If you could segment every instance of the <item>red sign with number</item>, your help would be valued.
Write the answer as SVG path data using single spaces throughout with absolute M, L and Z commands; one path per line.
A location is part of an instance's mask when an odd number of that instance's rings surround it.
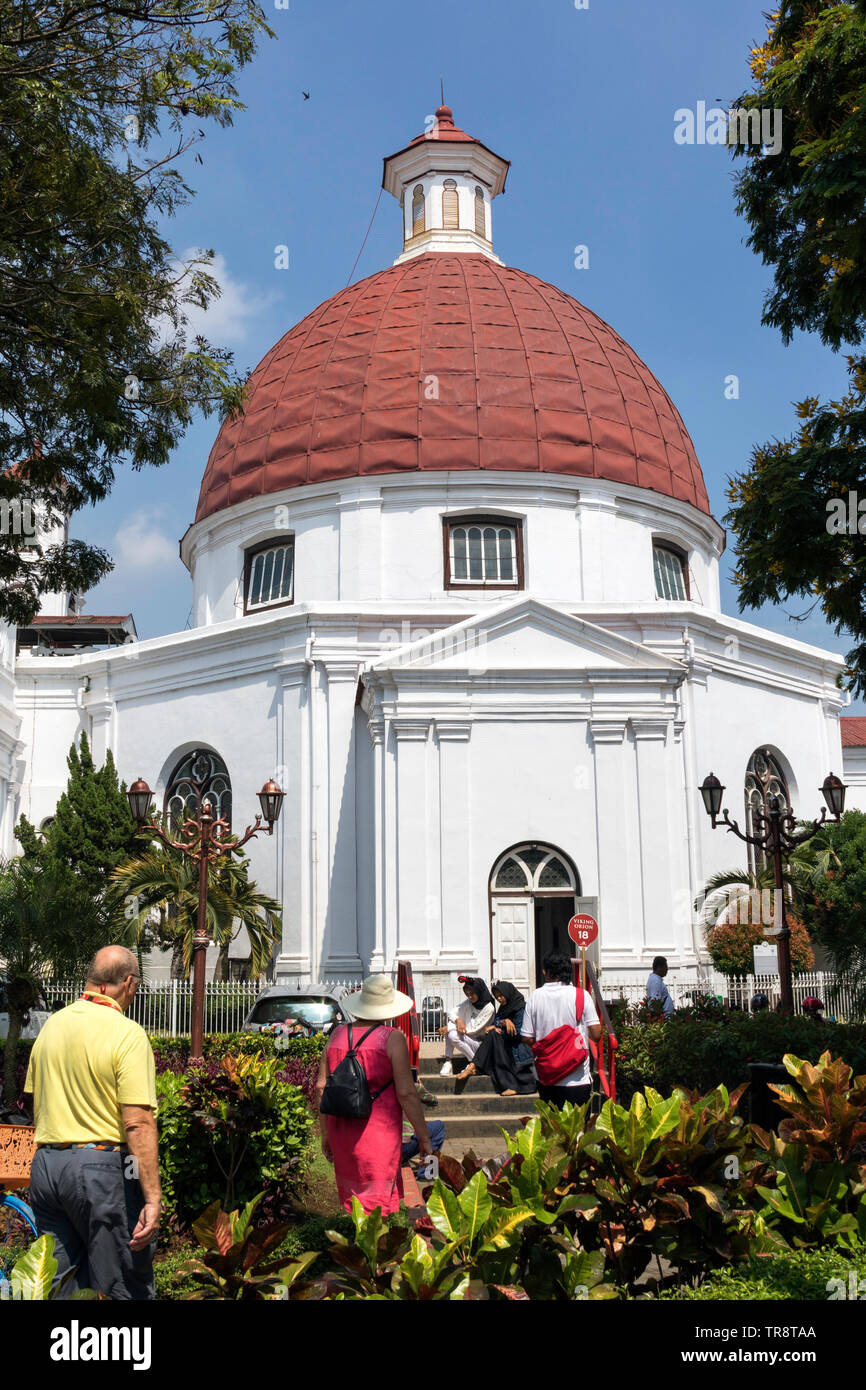
M 588 914 L 579 914 L 572 917 L 568 924 L 568 933 L 570 937 L 578 946 L 585 947 L 593 943 L 598 937 L 599 927 L 595 918 Z

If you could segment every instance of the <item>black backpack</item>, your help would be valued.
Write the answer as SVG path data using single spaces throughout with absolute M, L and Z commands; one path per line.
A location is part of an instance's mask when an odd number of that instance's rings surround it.
M 371 1093 L 366 1076 L 353 1041 L 352 1024 L 348 1023 L 349 1051 L 329 1077 L 320 1099 L 320 1113 L 344 1118 L 365 1119 L 370 1116 L 374 1102 L 392 1083 L 393 1078 L 377 1091 Z M 361 1045 L 379 1024 L 375 1024 L 364 1033 L 357 1046 Z

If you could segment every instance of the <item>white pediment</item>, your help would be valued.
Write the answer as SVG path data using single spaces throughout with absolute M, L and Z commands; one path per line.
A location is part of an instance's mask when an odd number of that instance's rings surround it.
M 372 664 L 371 671 L 427 670 L 570 671 L 592 670 L 653 671 L 682 671 L 682 664 L 575 615 L 528 597 L 520 597 L 482 612 L 473 617 L 401 646 Z

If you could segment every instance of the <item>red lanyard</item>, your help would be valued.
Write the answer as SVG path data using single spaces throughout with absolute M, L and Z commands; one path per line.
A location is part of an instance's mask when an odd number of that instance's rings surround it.
M 113 1008 L 123 1013 L 121 1006 L 114 1000 L 108 996 L 100 994 L 96 994 L 88 992 L 84 992 L 80 997 L 83 1000 L 97 1004 Z

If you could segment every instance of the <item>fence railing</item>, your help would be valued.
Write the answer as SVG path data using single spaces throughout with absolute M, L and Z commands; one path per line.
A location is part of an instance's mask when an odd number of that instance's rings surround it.
M 192 981 L 172 980 L 142 984 L 127 1014 L 151 1033 L 177 1037 L 189 1034 L 191 1022 Z M 696 992 L 718 994 L 733 1007 L 748 1011 L 754 993 L 765 992 L 773 1009 L 779 998 L 779 976 L 751 975 L 734 981 L 713 973 L 698 978 L 667 976 L 665 982 L 676 1007 L 688 1006 Z M 210 982 L 205 985 L 205 1032 L 238 1032 L 265 982 Z M 810 972 L 793 977 L 794 1000 L 797 1012 L 802 1012 L 803 998 L 817 995 L 825 1004 L 825 1014 L 846 1022 L 856 1020 L 851 988 L 844 980 L 836 994 L 837 976 L 828 972 Z M 462 987 L 456 979 L 443 986 L 437 982 L 435 993 L 426 989 L 422 978 L 416 984 L 416 1000 L 423 1042 L 438 1041 L 438 1029 L 445 1024 L 447 1017 L 464 999 Z M 609 1002 L 624 999 L 633 1006 L 645 999 L 645 983 L 602 973 L 599 982 L 602 997 Z M 49 980 L 42 986 L 48 1003 L 71 1002 L 81 993 L 82 982 Z M 317 981 L 321 989 L 338 995 L 359 988 L 359 979 Z M 300 977 L 279 980 L 288 992 L 308 986 L 308 980 Z
M 166 982 L 140 985 L 127 1012 L 128 1017 L 139 1023 L 149 1033 L 181 1037 L 190 1033 L 192 1001 L 192 981 L 171 980 Z M 255 982 L 206 982 L 204 1032 L 235 1032 L 239 1030 L 263 986 Z M 43 990 L 49 1004 L 71 1002 L 81 993 L 82 983 L 52 980 L 44 983 Z
M 774 1009 L 780 998 L 780 984 L 778 975 L 752 975 L 736 978 L 723 977 L 714 971 L 696 980 L 694 976 L 681 979 L 669 975 L 664 980 L 676 1007 L 688 1006 L 696 993 L 708 993 L 721 996 L 731 1007 L 748 1011 L 752 997 L 759 992 L 765 993 L 770 1001 L 770 1008 Z M 853 1004 L 853 992 L 849 983 L 832 972 L 812 971 L 792 976 L 795 1011 L 801 1014 L 803 999 L 815 995 L 823 1001 L 825 1017 L 835 1017 L 841 1022 L 856 1022 L 857 1014 Z M 621 981 L 605 973 L 600 982 L 603 995 L 608 1001 L 623 998 L 631 1005 L 639 1004 L 646 996 L 645 984 L 633 980 Z

